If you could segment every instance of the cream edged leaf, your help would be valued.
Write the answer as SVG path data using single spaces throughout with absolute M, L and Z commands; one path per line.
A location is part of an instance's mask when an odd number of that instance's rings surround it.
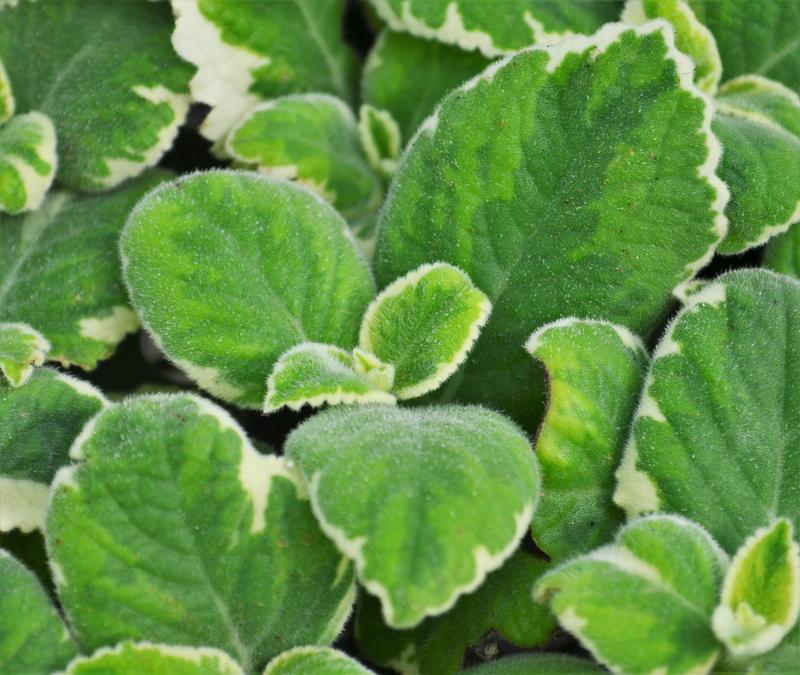
M 34 367 L 43 365 L 47 354 L 51 347 L 49 342 L 37 331 L 27 324 L 17 323 L 6 323 L 0 322 L 0 371 L 12 387 L 17 387 L 25 383 L 30 377 L 33 372 Z
M 13 116 L 8 123 L 0 127 L 0 210 L 13 214 L 34 210 L 40 206 L 56 175 L 57 163 L 55 127 L 49 117 L 39 112 L 30 113 Z

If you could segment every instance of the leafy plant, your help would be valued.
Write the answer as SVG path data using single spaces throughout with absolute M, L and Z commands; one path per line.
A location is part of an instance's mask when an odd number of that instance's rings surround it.
M 0 672 L 18 675 L 366 675 L 394 671 L 403 675 L 597 673 L 800 673 L 800 4 L 793 0 L 173 0 L 0 0 Z

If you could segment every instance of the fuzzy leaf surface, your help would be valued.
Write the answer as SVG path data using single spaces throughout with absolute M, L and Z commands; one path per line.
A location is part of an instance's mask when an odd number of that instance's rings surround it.
M 372 672 L 342 652 L 331 648 L 321 647 L 297 647 L 282 654 L 273 659 L 267 666 L 263 675 L 371 675 Z
M 375 291 L 369 269 L 346 233 L 346 224 L 332 208 L 302 188 L 252 173 L 213 171 L 182 178 L 147 196 L 131 215 L 121 240 L 124 273 L 133 303 L 144 324 L 167 356 L 207 391 L 220 398 L 249 408 L 260 408 L 265 397 L 267 379 L 280 355 L 301 342 L 319 342 L 346 348 L 354 346 L 361 318 Z
M 780 273 L 800 279 L 800 224 L 795 224 L 784 233 L 773 238 L 768 242 L 764 252 L 763 265 L 768 268 Z
M 388 178 L 393 174 L 396 169 L 402 143 L 402 134 L 397 122 L 390 112 L 375 107 L 369 104 L 363 104 L 359 110 L 359 118 L 358 125 L 360 141 L 365 155 L 370 165 L 380 176 Z
M 381 600 L 384 618 L 392 628 L 411 628 L 428 616 L 447 612 L 461 594 L 476 589 L 488 574 L 509 558 L 530 522 L 539 491 L 537 462 L 524 435 L 514 424 L 498 414 L 484 409 L 452 406 L 410 409 L 380 406 L 324 410 L 290 434 L 284 451 L 300 468 L 309 486 L 314 511 L 323 529 L 343 553 L 353 560 L 361 583 Z
M 12 117 L 10 121 L 0 128 L 0 211 L 14 214 L 34 210 L 40 206 L 55 177 L 57 164 L 55 130 L 51 119 L 37 111 Z
M 463 672 L 469 675 L 530 675 L 534 673 L 541 675 L 559 674 L 568 675 L 582 675 L 588 673 L 602 673 L 606 671 L 589 660 L 583 659 L 569 655 L 551 653 L 529 654 L 517 655 L 491 661 Z
M 259 454 L 224 410 L 206 400 L 186 395 L 156 395 L 129 399 L 101 413 L 72 449 L 77 465 L 61 469 L 54 480 L 46 530 L 49 556 L 58 572 L 55 576 L 57 591 L 80 644 L 86 650 L 114 644 L 123 639 L 146 640 L 190 646 L 213 646 L 228 652 L 247 672 L 261 667 L 272 657 L 291 646 L 332 642 L 350 611 L 353 596 L 352 569 L 318 528 L 310 509 L 303 482 L 281 457 Z
M 37 331 L 27 324 L 15 323 L 0 323 L 0 370 L 8 383 L 13 387 L 17 387 L 27 382 L 36 366 L 41 366 L 44 362 L 46 355 L 50 348 L 49 342 Z

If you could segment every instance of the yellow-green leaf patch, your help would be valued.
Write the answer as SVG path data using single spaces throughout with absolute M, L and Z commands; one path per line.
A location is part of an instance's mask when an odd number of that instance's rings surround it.
M 40 112 L 31 112 L 15 116 L 7 123 L 0 127 L 0 211 L 14 214 L 38 208 L 55 177 L 57 164 L 55 128 L 50 118 Z
M 342 652 L 334 649 L 322 647 L 297 647 L 276 657 L 267 665 L 263 675 L 371 675 L 372 672 Z
M 23 384 L 31 377 L 34 367 L 43 365 L 47 353 L 50 349 L 50 344 L 40 333 L 27 324 L 17 323 L 0 323 L 0 370 L 9 384 L 13 387 L 17 387 Z

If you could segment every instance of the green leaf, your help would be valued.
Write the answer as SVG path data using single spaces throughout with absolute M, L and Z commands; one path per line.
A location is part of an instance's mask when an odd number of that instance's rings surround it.
M 143 642 L 137 643 L 125 641 L 112 648 L 101 648 L 90 656 L 82 656 L 75 659 L 69 664 L 63 675 L 141 675 L 145 673 L 149 675 L 245 675 L 240 666 L 224 652 L 216 649 L 205 647 L 198 648 L 173 646 Z
M 335 649 L 320 647 L 297 647 L 278 656 L 269 663 L 264 671 L 264 675 L 369 675 L 373 673 L 345 654 Z
M 737 253 L 762 244 L 774 235 L 784 232 L 791 224 L 800 220 L 800 96 L 778 83 L 756 76 L 745 76 L 728 82 L 720 89 L 713 128 L 724 148 L 719 174 L 730 188 L 731 198 L 726 211 L 730 227 L 728 235 L 718 248 L 721 253 Z
M 292 93 L 319 92 L 331 93 L 351 103 L 358 67 L 354 55 L 344 41 L 341 30 L 345 0 L 260 0 L 171 0 L 176 19 L 172 42 L 178 54 L 199 69 L 190 84 L 193 98 L 213 107 L 201 129 L 208 138 L 219 141 L 248 110 L 259 102 Z
M 173 141 L 189 110 L 188 83 L 193 70 L 176 56 L 168 40 L 172 22 L 168 5 L 151 2 L 109 2 L 105 0 L 44 0 L 40 2 L 22 2 L 12 8 L 0 9 L 0 54 L 13 84 L 18 113 L 39 110 L 52 118 L 58 136 L 59 180 L 71 188 L 94 191 L 108 189 L 156 164 Z M 31 47 L 37 45 L 48 45 L 46 50 Z
M 129 212 L 140 197 L 170 175 L 163 171 L 151 171 L 110 193 L 94 196 L 82 196 L 62 191 L 53 191 L 38 211 L 18 217 L 0 217 L 0 321 L 25 322 L 39 330 L 53 346 L 48 358 L 59 361 L 64 365 L 75 364 L 85 369 L 94 369 L 98 361 L 112 355 L 125 334 L 138 329 L 138 320 L 128 306 L 128 297 L 122 281 L 116 242 Z
M 615 20 L 619 15 L 621 3 L 614 0 L 603 2 L 575 2 L 571 0 L 504 0 L 502 12 L 491 3 L 468 0 L 369 0 L 379 15 L 393 30 L 409 32 L 417 36 L 459 46 L 466 50 L 478 49 L 488 56 L 510 53 L 534 43 L 551 45 L 576 32 L 591 33 L 607 22 Z
M 529 525 L 538 496 L 538 467 L 528 442 L 517 427 L 498 414 L 485 409 L 448 406 L 412 409 L 380 406 L 328 409 L 306 422 L 289 436 L 284 451 L 300 468 L 309 486 L 312 506 L 323 530 L 354 563 L 360 580 L 367 590 L 380 598 L 386 623 L 395 628 L 411 628 L 429 616 L 446 613 L 461 595 L 477 588 L 489 572 L 499 567 L 510 556 Z
M 379 602 L 370 595 L 362 594 L 357 604 L 356 635 L 360 653 L 371 662 L 405 673 L 416 673 L 420 675 L 446 675 L 460 671 L 465 652 L 492 631 L 496 631 L 497 637 L 520 647 L 533 647 L 544 643 L 552 633 L 555 626 L 554 618 L 546 608 L 531 603 L 527 594 L 519 591 L 530 588 L 548 567 L 547 563 L 518 550 L 497 570 L 491 573 L 477 591 L 461 597 L 449 611 L 441 616 L 428 618 L 412 630 L 393 630 L 384 624 L 381 617 Z M 486 652 L 491 648 L 492 642 L 488 641 Z
M 489 64 L 490 60 L 478 52 L 468 52 L 439 42 L 418 38 L 408 34 L 385 30 L 379 36 L 366 61 L 361 86 L 364 101 L 379 109 L 387 110 L 398 123 L 404 139 L 410 139 L 423 121 L 434 109 L 444 95 L 480 72 Z
M 553 559 L 560 560 L 588 551 L 610 541 L 623 519 L 623 513 L 613 504 L 614 472 L 619 463 L 646 370 L 647 354 L 640 340 L 623 327 L 595 320 L 563 319 L 538 329 L 527 342 L 525 349 L 544 366 L 549 393 L 549 404 L 537 437 L 535 448 L 542 470 L 542 497 L 533 522 L 533 534 L 539 547 Z
M 773 238 L 768 242 L 764 252 L 764 266 L 775 271 L 800 279 L 800 224 L 796 224 L 784 233 Z
M 800 519 L 800 496 L 796 489 L 800 476 L 800 437 L 795 433 L 800 421 L 800 283 L 762 270 L 743 270 L 722 275 L 691 296 L 656 348 L 620 469 L 615 501 L 631 515 L 649 511 L 677 512 L 703 525 L 729 553 L 734 553 L 749 534 L 779 516 Z
M 56 669 L 63 667 L 76 653 L 75 645 L 46 593 L 37 579 L 30 571 L 0 548 L 0 672 L 23 675 L 48 675 Z
M 244 165 L 254 166 L 263 174 L 295 181 L 326 199 L 347 217 L 354 217 L 377 208 L 382 200 L 382 185 L 368 163 L 362 151 L 357 122 L 349 107 L 340 99 L 325 94 L 304 94 L 279 98 L 256 106 L 230 131 L 225 146 L 227 154 Z
M 51 348 L 49 342 L 37 331 L 27 324 L 17 323 L 0 323 L 0 371 L 12 387 L 17 387 L 28 381 L 35 367 L 43 364 L 47 353 Z
M 709 626 L 728 558 L 704 529 L 676 516 L 656 515 L 633 522 L 619 532 L 615 543 L 568 562 L 542 578 L 533 591 L 537 600 L 549 602 L 559 621 L 601 663 L 616 673 L 707 673 L 717 658 L 719 645 Z
M 363 150 L 371 167 L 380 175 L 385 178 L 390 177 L 396 169 L 401 149 L 401 133 L 397 123 L 390 113 L 368 104 L 360 106 L 358 127 L 359 137 Z
M 725 79 L 750 74 L 762 75 L 781 82 L 800 93 L 800 41 L 797 36 L 800 25 L 800 4 L 794 0 L 724 0 L 686 0 L 699 20 L 711 30 L 715 37 L 722 60 Z
M 443 390 L 444 397 L 488 403 L 534 428 L 545 399 L 543 378 L 521 346 L 535 328 L 568 315 L 605 318 L 646 337 L 660 322 L 671 302 L 674 288 L 681 294 L 685 283 L 708 261 L 725 231 L 726 188 L 714 173 L 721 150 L 710 129 L 711 107 L 691 81 L 692 64 L 672 45 L 671 32 L 660 22 L 633 29 L 619 24 L 608 25 L 592 38 L 569 38 L 553 49 L 529 49 L 489 67 L 483 74 L 447 96 L 407 150 L 382 211 L 375 265 L 380 286 L 425 262 L 444 261 L 460 267 L 486 293 L 495 308 L 468 362 Z
M 572 656 L 553 653 L 544 653 L 542 654 L 525 654 L 499 659 L 465 671 L 469 675 L 530 675 L 534 674 L 539 675 L 559 674 L 568 675 L 581 675 L 587 673 L 600 673 L 605 671 L 590 661 Z
M 437 263 L 423 265 L 391 283 L 375 299 L 367 310 L 361 326 L 359 344 L 361 349 L 376 355 L 383 362 L 393 364 L 395 373 L 393 392 L 399 399 L 414 398 L 435 390 L 463 363 L 474 344 L 491 311 L 491 304 L 484 293 L 473 285 L 469 277 L 459 269 L 448 264 Z
M 266 392 L 266 380 L 281 354 L 301 342 L 321 342 L 349 349 L 355 343 L 359 322 L 375 290 L 369 271 L 347 233 L 347 226 L 335 210 L 305 190 L 284 182 L 244 172 L 215 171 L 183 177 L 146 196 L 131 215 L 121 241 L 123 268 L 132 302 L 143 322 L 165 354 L 203 388 L 221 399 L 252 408 L 261 408 Z
M 304 483 L 282 457 L 258 454 L 230 416 L 219 407 L 195 396 L 156 395 L 129 399 L 103 412 L 86 428 L 70 453 L 79 464 L 61 469 L 54 479 L 46 529 L 48 550 L 59 596 L 82 648 L 91 650 L 123 639 L 148 640 L 191 646 L 213 646 L 230 653 L 247 672 L 262 667 L 269 658 L 294 645 L 332 642 L 349 613 L 354 592 L 352 569 L 318 528 L 310 509 Z
M 327 404 L 331 405 L 361 403 L 395 403 L 395 397 L 388 393 L 389 388 L 378 387 L 365 376 L 356 372 L 353 355 L 335 346 L 315 343 L 301 343 L 281 356 L 268 379 L 266 396 L 263 409 L 267 414 L 285 406 L 297 411 L 304 405 L 318 407 Z
M 691 57 L 695 65 L 694 79 L 700 89 L 710 95 L 715 93 L 722 75 L 722 65 L 720 55 L 713 35 L 709 29 L 699 21 L 686 0 L 627 0 L 621 19 L 633 25 L 641 25 L 651 20 L 661 18 L 668 20 L 675 30 L 675 42 L 678 49 Z
M 0 532 L 18 528 L 25 532 L 43 528 L 50 483 L 57 469 L 69 463 L 68 456 L 69 448 L 84 426 L 91 418 L 107 405 L 107 401 L 99 391 L 85 382 L 48 368 L 38 368 L 24 386 L 15 388 L 0 382 L 0 503 Z
M 767 653 L 777 646 L 796 623 L 800 612 L 800 547 L 793 539 L 793 526 L 789 520 L 782 518 L 752 534 L 738 550 L 726 575 L 722 590 L 721 601 L 714 613 L 712 626 L 716 635 L 735 657 L 749 657 Z
M 38 112 L 14 116 L 6 125 L 0 128 L 0 211 L 14 214 L 37 209 L 41 204 L 55 177 L 57 164 L 55 127 L 49 117 Z
M 15 109 L 15 101 L 13 95 L 9 78 L 2 61 L 0 61 L 0 124 L 7 122 L 13 116 Z
M 790 634 L 771 652 L 752 661 L 746 672 L 751 675 L 763 675 L 781 673 L 791 673 L 797 668 L 797 664 L 800 660 L 800 625 L 796 624 Z

